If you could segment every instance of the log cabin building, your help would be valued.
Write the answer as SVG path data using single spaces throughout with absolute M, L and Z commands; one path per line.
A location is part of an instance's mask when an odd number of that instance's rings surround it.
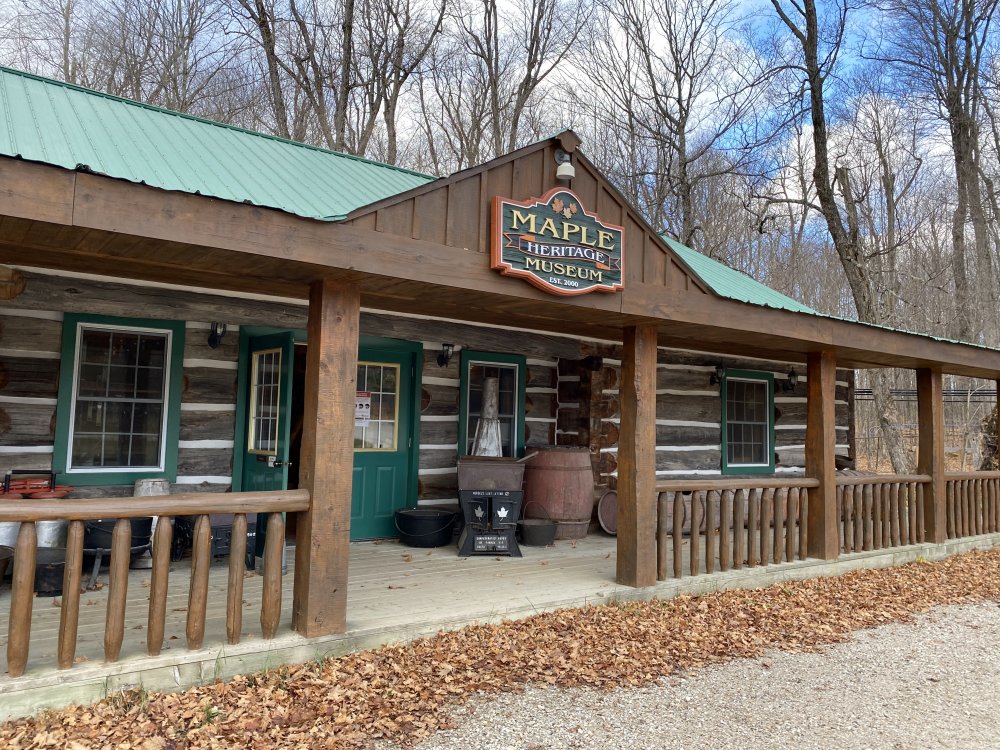
M 60 505 L 7 503 L 0 508 L 0 521 L 148 514 L 153 498 L 131 498 L 136 479 L 167 478 L 173 492 L 155 512 L 163 516 L 258 512 L 295 519 L 293 627 L 307 637 L 346 628 L 347 541 L 393 536 L 395 508 L 456 503 L 456 464 L 470 446 L 484 377 L 499 378 L 503 451 L 516 457 L 537 446 L 564 445 L 590 448 L 595 487 L 618 487 L 618 582 L 644 588 L 657 580 L 658 498 L 689 481 L 689 493 L 714 483 L 724 494 L 797 482 L 802 491 L 800 555 L 833 560 L 844 548 L 836 470 L 853 461 L 853 370 L 869 366 L 917 369 L 921 403 L 920 475 L 895 482 L 912 487 L 913 541 L 945 541 L 945 481 L 939 404 L 942 373 L 1000 378 L 999 351 L 825 316 L 657 233 L 590 161 L 571 130 L 442 179 L 132 102 L 9 69 L 0 71 L 0 426 L 0 470 L 50 470 L 75 492 Z M 25 634 L 8 652 L 11 675 L 24 668 Z M 708 545 L 731 521 L 709 518 Z M 14 588 L 11 615 L 31 604 Z M 859 508 L 878 507 L 859 489 Z M 23 522 L 18 547 L 32 548 Z
M 74 497 L 131 495 L 136 478 L 167 477 L 178 492 L 263 489 L 296 486 L 307 340 L 305 302 L 270 294 L 234 292 L 46 268 L 25 253 L 12 262 L 25 287 L 0 309 L 3 330 L 0 474 L 9 469 L 54 470 L 60 483 L 75 486 Z M 419 314 L 362 309 L 357 390 L 371 393 L 372 421 L 355 436 L 355 497 L 350 536 L 356 540 L 395 534 L 391 512 L 399 507 L 456 502 L 456 461 L 471 445 L 483 376 L 500 376 L 504 453 L 518 457 L 534 446 L 581 445 L 592 451 L 596 487 L 614 482 L 618 462 L 620 341 L 435 315 L 432 304 Z M 488 211 L 493 195 L 516 195 L 515 177 L 538 195 L 551 187 L 540 178 L 557 150 L 577 146 L 572 132 L 522 150 L 515 156 L 438 181 L 414 172 L 264 136 L 9 71 L 5 72 L 8 107 L 52 126 L 41 133 L 8 131 L 4 155 L 173 190 L 230 199 L 377 232 L 488 251 Z M 661 477 L 791 473 L 804 468 L 806 379 L 802 364 L 761 357 L 723 355 L 683 348 L 660 347 L 656 375 L 656 476 Z M 628 224 L 627 236 L 635 236 L 674 295 L 711 295 L 814 316 L 814 311 L 717 262 L 652 232 L 590 164 L 580 163 L 591 183 L 572 185 L 585 211 L 601 201 L 604 215 Z M 851 459 L 851 370 L 837 372 L 837 455 Z M 731 424 L 744 403 L 755 413 L 745 425 Z M 280 174 L 263 172 L 266 163 L 283 166 Z

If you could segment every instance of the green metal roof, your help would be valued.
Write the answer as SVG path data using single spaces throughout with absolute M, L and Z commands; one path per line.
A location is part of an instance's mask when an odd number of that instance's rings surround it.
M 160 188 L 278 209 L 299 216 L 322 220 L 339 220 L 354 209 L 433 181 L 431 176 L 182 114 L 6 68 L 0 67 L 0 155 L 90 172 Z
M 941 342 L 957 344 L 993 351 L 998 350 L 993 347 L 895 327 L 832 315 L 818 311 L 774 290 L 744 274 L 698 252 L 665 235 L 660 235 L 667 243 L 709 287 L 721 297 L 750 304 L 797 312 L 828 319 L 852 323 L 883 330 L 917 336 Z
M 720 262 L 710 258 L 668 237 L 662 236 L 665 241 L 712 290 L 722 297 L 751 304 L 815 315 L 820 315 L 817 311 L 783 294 Z

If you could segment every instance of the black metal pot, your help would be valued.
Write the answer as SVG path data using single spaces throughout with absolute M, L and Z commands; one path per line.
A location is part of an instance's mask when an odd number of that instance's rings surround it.
M 445 546 L 452 541 L 452 531 L 457 513 L 452 511 L 433 509 L 402 509 L 395 512 L 395 523 L 400 535 L 401 542 L 409 546 L 429 548 Z
M 523 519 L 517 522 L 518 529 L 520 533 L 520 541 L 527 546 L 548 546 L 554 543 L 557 528 L 557 524 L 553 521 L 545 519 Z
M 65 548 L 45 548 L 39 547 L 36 551 L 36 564 L 34 584 L 34 590 L 40 596 L 58 596 L 62 594 L 66 552 Z
M 1 585 L 9 570 L 13 569 L 11 563 L 12 563 L 14 552 L 14 548 L 0 545 L 0 583 Z
M 96 555 L 96 550 L 104 550 L 108 552 L 102 556 L 102 567 L 106 567 L 110 562 L 110 551 L 112 547 L 113 531 L 118 519 L 107 519 L 86 522 L 84 535 L 85 565 L 91 563 Z M 135 561 L 149 546 L 151 537 L 152 517 L 131 518 L 131 562 Z

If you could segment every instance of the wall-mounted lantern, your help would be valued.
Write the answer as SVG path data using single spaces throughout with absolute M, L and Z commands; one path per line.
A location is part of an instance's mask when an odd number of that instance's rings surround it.
M 442 343 L 441 351 L 437 357 L 437 363 L 439 367 L 447 367 L 454 351 L 454 344 L 450 343 Z

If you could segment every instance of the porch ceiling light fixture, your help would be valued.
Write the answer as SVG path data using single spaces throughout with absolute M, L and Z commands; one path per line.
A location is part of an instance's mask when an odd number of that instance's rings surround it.
M 227 324 L 220 322 L 211 322 L 210 332 L 207 339 L 207 343 L 210 348 L 214 349 L 218 347 L 222 341 L 227 331 Z
M 794 390 L 798 382 L 798 375 L 794 368 L 789 370 L 787 377 L 787 381 L 782 384 L 782 390 L 786 392 L 790 392 Z
M 454 351 L 454 344 L 450 343 L 443 343 L 441 351 L 437 357 L 437 363 L 439 367 L 447 367 Z
M 715 365 L 715 370 L 711 375 L 709 381 L 710 385 L 717 385 L 721 383 L 723 378 L 725 374 L 725 370 L 724 366 L 720 363 Z
M 575 176 L 575 168 L 573 164 L 571 155 L 562 149 L 557 149 L 554 156 L 557 164 L 556 175 L 556 179 L 562 182 L 570 182 Z

